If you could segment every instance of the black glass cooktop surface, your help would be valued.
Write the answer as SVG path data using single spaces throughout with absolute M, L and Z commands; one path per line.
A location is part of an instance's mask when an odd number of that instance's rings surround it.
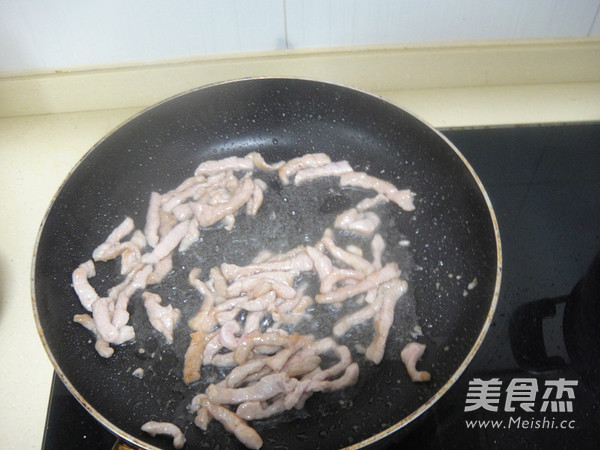
M 501 233 L 503 256 L 503 275 L 501 293 L 493 323 L 479 351 L 465 372 L 443 398 L 418 420 L 389 438 L 376 444 L 374 448 L 466 449 L 470 448 L 493 449 L 520 448 L 540 449 L 569 448 L 597 448 L 600 436 L 600 256 L 600 164 L 600 123 L 442 130 L 470 162 L 486 188 L 495 210 Z M 51 390 L 43 449 L 111 449 L 116 440 L 69 393 L 55 374 Z

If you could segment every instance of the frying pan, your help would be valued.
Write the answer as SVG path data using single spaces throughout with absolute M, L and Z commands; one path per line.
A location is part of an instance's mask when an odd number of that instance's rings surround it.
M 139 429 L 148 420 L 173 421 L 185 431 L 189 448 L 235 448 L 241 445 L 216 422 L 205 432 L 195 427 L 186 406 L 192 396 L 223 375 L 208 368 L 201 383 L 188 387 L 181 382 L 183 355 L 189 341 L 187 323 L 179 321 L 173 345 L 168 345 L 149 325 L 137 296 L 130 303 L 131 323 L 136 329 L 136 341 L 117 347 L 114 356 L 106 360 L 95 353 L 90 333 L 71 319 L 84 311 L 71 286 L 71 271 L 90 257 L 92 251 L 126 215 L 133 218 L 137 228 L 143 228 L 150 191 L 166 192 L 190 176 L 201 161 L 259 151 L 269 163 L 313 152 L 325 152 L 334 160 L 348 160 L 355 170 L 365 171 L 416 193 L 413 213 L 383 208 L 381 230 L 388 242 L 409 241 L 409 246 L 389 245 L 385 258 L 398 261 L 410 288 L 400 306 L 381 365 L 368 364 L 356 354 L 362 369 L 358 384 L 342 392 L 312 395 L 305 408 L 252 424 L 264 440 L 264 448 L 323 448 L 360 447 L 378 441 L 419 417 L 448 390 L 474 356 L 491 322 L 499 292 L 501 269 L 501 252 L 498 228 L 490 201 L 474 171 L 457 149 L 440 133 L 402 109 L 368 93 L 333 84 L 308 80 L 259 78 L 220 83 L 181 94 L 145 110 L 106 136 L 83 157 L 57 193 L 40 228 L 32 269 L 33 306 L 42 341 L 59 377 L 82 405 L 112 432 L 135 445 L 147 448 L 171 448 L 169 439 L 151 437 Z M 187 283 L 187 270 L 200 266 L 204 272 L 223 261 L 245 264 L 263 248 L 278 251 L 316 239 L 334 216 L 365 194 L 359 189 L 343 189 L 324 178 L 299 191 L 271 180 L 264 203 L 256 218 L 240 215 L 232 232 L 210 229 L 190 251 L 176 256 L 170 280 L 154 290 L 168 303 L 190 315 L 200 307 L 202 297 Z M 419 366 L 433 373 L 431 383 L 412 384 L 398 355 L 405 344 L 414 338 L 414 324 L 423 330 L 417 339 L 428 346 Z M 117 282 L 117 265 L 97 264 L 97 276 L 90 280 L 101 295 Z M 138 366 L 146 371 L 141 380 L 131 375 Z

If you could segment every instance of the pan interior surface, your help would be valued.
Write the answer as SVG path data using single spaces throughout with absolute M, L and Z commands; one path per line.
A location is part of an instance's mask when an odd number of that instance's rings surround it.
M 63 380 L 81 402 L 117 434 L 147 446 L 170 447 L 168 439 L 150 437 L 139 429 L 148 420 L 172 421 L 184 430 L 190 448 L 236 448 L 242 445 L 218 424 L 212 424 L 206 433 L 197 428 L 186 408 L 191 398 L 223 374 L 208 368 L 201 383 L 190 387 L 182 384 L 181 373 L 190 331 L 185 321 L 178 322 L 173 345 L 167 345 L 149 325 L 137 296 L 130 302 L 131 322 L 137 330 L 135 342 L 116 347 L 114 356 L 105 360 L 96 353 L 90 333 L 71 319 L 84 311 L 72 288 L 71 274 L 127 215 L 133 218 L 137 228 L 143 228 L 151 191 L 166 192 L 190 176 L 200 162 L 258 151 L 269 163 L 317 152 L 327 153 L 333 161 L 347 160 L 356 171 L 364 171 L 415 193 L 415 211 L 382 210 L 381 230 L 391 242 L 408 241 L 409 245 L 389 250 L 388 257 L 398 261 L 409 284 L 409 307 L 398 315 L 381 365 L 362 364 L 358 384 L 340 393 L 314 394 L 302 410 L 287 412 L 278 417 L 251 423 L 264 440 L 264 448 L 340 448 L 356 444 L 414 417 L 415 412 L 449 386 L 451 379 L 471 356 L 490 322 L 497 297 L 500 259 L 497 228 L 484 190 L 459 153 L 436 131 L 404 111 L 369 94 L 336 85 L 305 80 L 279 79 L 253 79 L 214 85 L 182 94 L 144 111 L 103 139 L 82 159 L 58 192 L 40 231 L 34 264 L 34 293 L 36 314 L 46 348 Z M 269 187 L 257 217 L 239 216 L 233 231 L 207 230 L 201 242 L 174 258 L 174 271 L 168 284 L 153 290 L 188 317 L 198 310 L 202 298 L 187 282 L 187 270 L 201 266 L 204 272 L 225 261 L 245 265 L 264 247 L 277 252 L 317 240 L 335 215 L 353 204 L 359 192 L 343 190 L 325 178 L 300 191 L 265 178 Z M 419 365 L 433 374 L 431 383 L 412 384 L 400 359 L 400 351 L 410 339 L 413 324 L 419 324 L 427 350 Z M 117 265 L 98 265 L 98 275 L 91 281 L 101 295 L 119 278 Z M 131 375 L 137 367 L 146 371 L 142 380 Z

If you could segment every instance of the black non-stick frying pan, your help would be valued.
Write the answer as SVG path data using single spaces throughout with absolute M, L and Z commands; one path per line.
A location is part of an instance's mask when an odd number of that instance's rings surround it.
M 71 286 L 71 274 L 128 214 L 143 229 L 150 191 L 166 192 L 191 175 L 201 161 L 258 151 L 271 163 L 314 152 L 325 152 L 334 160 L 348 160 L 352 166 L 415 192 L 415 212 L 382 208 L 381 232 L 389 242 L 409 241 L 410 245 L 390 245 L 385 258 L 398 261 L 411 289 L 399 308 L 382 363 L 375 366 L 360 359 L 361 375 L 357 385 L 343 392 L 313 395 L 304 409 L 252 424 L 263 438 L 265 448 L 336 448 L 366 445 L 388 435 L 421 415 L 451 386 L 475 354 L 491 321 L 499 292 L 501 269 L 500 240 L 493 210 L 481 183 L 461 153 L 441 134 L 407 112 L 375 96 L 339 85 L 296 79 L 249 79 L 207 86 L 172 98 L 140 113 L 104 138 L 77 165 L 56 195 L 41 228 L 34 257 L 32 281 L 34 311 L 44 345 L 58 374 L 72 393 L 101 423 L 129 442 L 144 447 L 171 447 L 169 439 L 150 437 L 139 429 L 148 419 L 172 421 L 185 430 L 189 448 L 234 448 L 241 445 L 216 422 L 205 432 L 195 427 L 186 407 L 191 397 L 221 375 L 207 368 L 204 380 L 190 388 L 181 382 L 183 355 L 189 341 L 187 323 L 181 320 L 175 332 L 175 344 L 170 346 L 151 328 L 136 296 L 130 302 L 131 322 L 137 329 L 136 341 L 116 348 L 113 358 L 105 359 L 96 354 L 90 333 L 71 319 L 84 311 Z M 360 189 L 342 189 L 326 178 L 300 190 L 272 181 L 257 217 L 239 216 L 233 231 L 208 230 L 192 249 L 175 257 L 173 274 L 155 292 L 190 316 L 198 309 L 202 299 L 186 280 L 190 267 L 209 268 L 226 261 L 245 264 L 263 248 L 280 251 L 318 238 L 334 216 L 360 198 Z M 416 323 L 423 331 L 417 339 L 428 346 L 419 366 L 433 373 L 431 383 L 412 384 L 399 357 Z M 116 264 L 98 264 L 98 275 L 91 280 L 101 295 L 119 279 Z M 141 367 L 146 371 L 142 379 L 132 376 L 132 370 Z

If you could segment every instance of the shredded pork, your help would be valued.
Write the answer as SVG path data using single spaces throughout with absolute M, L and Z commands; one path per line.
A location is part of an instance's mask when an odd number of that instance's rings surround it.
M 248 265 L 223 263 L 204 272 L 199 268 L 188 269 L 188 280 L 201 300 L 194 316 L 186 318 L 189 340 L 184 360 L 182 379 L 193 389 L 202 378 L 204 366 L 212 365 L 230 370 L 227 375 L 197 394 L 187 408 L 195 415 L 194 423 L 204 431 L 213 418 L 249 448 L 260 448 L 263 440 L 247 421 L 267 418 L 293 408 L 301 409 L 313 393 L 343 389 L 357 382 L 360 370 L 349 348 L 336 341 L 354 328 L 369 322 L 373 323 L 373 335 L 363 356 L 377 365 L 383 358 L 397 303 L 408 289 L 397 264 L 385 258 L 386 242 L 376 231 L 382 221 L 374 208 L 391 201 L 405 211 L 414 210 L 412 191 L 398 189 L 390 183 L 362 172 L 355 172 L 347 161 L 331 161 L 327 154 L 316 153 L 270 164 L 257 152 L 244 156 L 202 162 L 190 177 L 171 191 L 150 193 L 144 229 L 136 229 L 133 219 L 126 217 L 92 253 L 92 258 L 75 269 L 72 276 L 73 288 L 85 310 L 92 314 L 77 314 L 73 318 L 96 337 L 95 349 L 104 358 L 111 358 L 116 346 L 135 339 L 135 331 L 129 323 L 128 302 L 141 296 L 150 323 L 171 345 L 182 312 L 170 305 L 162 305 L 161 297 L 150 290 L 152 286 L 167 282 L 175 269 L 176 253 L 191 252 L 207 228 L 234 229 L 237 215 L 257 216 L 270 186 L 263 178 L 271 171 L 284 184 L 304 185 L 317 178 L 337 177 L 341 188 L 354 187 L 374 191 L 377 195 L 365 198 L 339 215 L 317 242 L 308 243 L 280 253 L 264 250 Z M 286 327 L 308 320 L 316 307 L 327 307 L 337 311 L 342 303 L 354 305 L 331 324 L 330 336 L 321 339 L 288 331 Z M 96 276 L 96 264 L 120 258 L 122 280 L 101 296 L 89 281 Z M 184 446 L 185 438 L 178 427 L 168 422 L 147 422 L 142 428 L 146 433 L 171 435 L 176 449 Z M 414 381 L 424 381 L 430 374 L 417 371 L 415 365 L 423 351 L 409 343 L 401 355 Z M 339 246 L 334 228 L 355 237 L 355 243 Z M 307 280 L 313 275 L 318 282 L 311 292 Z M 371 242 L 364 252 L 360 242 Z
M 385 196 L 406 211 L 411 211 L 415 209 L 413 201 L 413 194 L 409 189 L 402 190 L 398 190 L 393 184 L 362 172 L 348 172 L 350 173 L 345 173 L 340 176 L 340 182 L 341 186 L 350 186 L 373 190 Z
M 311 168 L 317 168 L 329 164 L 331 161 L 328 155 L 321 153 L 316 153 L 314 154 L 309 154 L 296 158 L 290 160 L 281 166 L 278 172 L 281 179 L 284 184 L 288 184 L 290 178 L 301 170 Z
M 401 353 L 401 359 L 405 365 L 408 373 L 412 381 L 417 382 L 423 382 L 430 381 L 431 377 L 430 373 L 426 371 L 419 371 L 416 367 L 417 362 L 420 360 L 426 349 L 426 345 L 415 342 L 411 342 L 405 346 Z
M 316 178 L 335 176 L 339 176 L 345 173 L 354 171 L 347 161 L 337 161 L 339 162 L 334 162 L 324 165 L 316 167 L 302 169 L 297 172 L 294 178 L 294 184 L 298 185 Z
M 164 335 L 168 343 L 173 343 L 173 332 L 175 325 L 179 319 L 181 313 L 179 309 L 171 307 L 172 305 L 163 306 L 160 304 L 162 300 L 160 296 L 154 293 L 148 292 L 144 292 L 142 296 L 144 303 L 150 322 L 155 329 Z
M 72 275 L 72 284 L 75 291 L 85 309 L 91 312 L 93 304 L 99 297 L 96 291 L 89 283 L 88 279 L 94 277 L 96 273 L 94 264 L 92 260 L 88 260 L 87 262 L 83 263 L 76 269 L 74 271 Z
M 173 444 L 174 448 L 179 449 L 183 448 L 186 442 L 186 439 L 180 428 L 172 423 L 164 422 L 149 421 L 142 425 L 142 430 L 149 434 L 153 436 L 159 435 L 170 435 L 173 439 Z

